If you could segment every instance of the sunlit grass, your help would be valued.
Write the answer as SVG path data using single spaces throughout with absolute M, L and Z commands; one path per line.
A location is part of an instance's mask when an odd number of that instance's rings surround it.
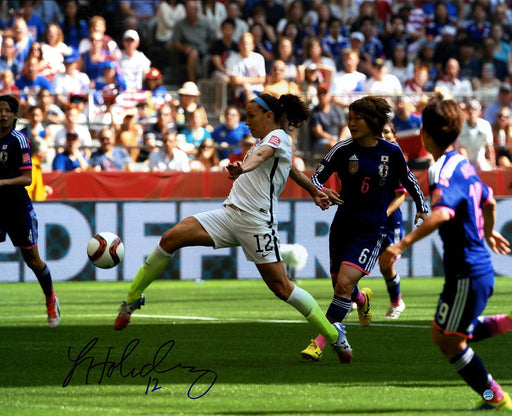
M 430 341 L 430 325 L 443 279 L 402 279 L 402 289 L 407 308 L 398 321 L 383 319 L 388 303 L 386 288 L 382 279 L 368 279 L 360 283 L 373 289 L 374 318 L 369 328 L 360 327 L 355 313 L 346 319 L 349 340 L 354 350 L 354 363 L 342 366 L 328 349 L 319 363 L 303 362 L 299 353 L 316 333 L 295 310 L 273 296 L 262 281 L 206 281 L 203 285 L 192 282 L 156 281 L 146 290 L 147 304 L 133 315 L 132 321 L 126 330 L 118 332 L 112 328 L 117 309 L 129 286 L 128 282 L 68 282 L 55 284 L 62 311 L 62 324 L 56 329 L 47 328 L 43 297 L 37 283 L 2 284 L 2 307 L 0 311 L 1 361 L 0 414 L 35 416 L 88 415 L 300 415 L 431 415 L 462 414 L 478 397 L 457 375 Z M 493 375 L 508 391 L 512 391 L 511 334 L 472 345 Z M 490 314 L 511 312 L 512 278 L 499 278 L 486 312 Z M 322 308 L 326 308 L 333 295 L 328 280 L 302 280 L 299 284 L 315 296 Z

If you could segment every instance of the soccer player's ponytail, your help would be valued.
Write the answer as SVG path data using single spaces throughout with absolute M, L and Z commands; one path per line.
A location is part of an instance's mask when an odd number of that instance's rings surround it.
M 262 107 L 264 111 L 271 111 L 274 115 L 275 122 L 281 125 L 287 121 L 288 126 L 299 127 L 303 122 L 308 120 L 310 116 L 310 112 L 302 100 L 298 96 L 291 94 L 284 94 L 278 99 L 271 95 L 264 93 L 253 100 L 257 102 Z
M 310 112 L 304 103 L 298 96 L 291 94 L 285 94 L 280 97 L 278 101 L 282 106 L 287 119 L 289 124 L 290 125 L 296 128 L 300 127 L 303 122 L 308 120 L 310 116 Z

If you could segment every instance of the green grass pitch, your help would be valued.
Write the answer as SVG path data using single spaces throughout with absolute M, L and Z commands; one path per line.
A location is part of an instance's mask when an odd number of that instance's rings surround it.
M 54 284 L 61 303 L 62 321 L 58 329 L 47 328 L 42 292 L 36 283 L 3 284 L 0 314 L 0 414 L 8 416 L 209 415 L 462 415 L 479 398 L 458 376 L 430 340 L 430 325 L 443 279 L 402 279 L 402 291 L 407 308 L 398 321 L 383 318 L 389 303 L 383 279 L 364 279 L 360 287 L 370 286 L 374 293 L 372 304 L 374 317 L 371 326 L 364 328 L 359 326 L 355 312 L 346 319 L 349 340 L 354 350 L 354 363 L 342 366 L 329 348 L 318 363 L 303 361 L 299 353 L 316 334 L 294 309 L 274 297 L 261 281 L 206 281 L 203 285 L 192 282 L 156 281 L 146 290 L 147 304 L 134 314 L 128 328 L 119 332 L 113 330 L 113 322 L 130 282 L 61 282 Z M 472 345 L 496 380 L 512 394 L 512 337 L 511 333 Z M 512 307 L 512 278 L 497 278 L 495 293 L 484 314 L 509 313 Z M 326 308 L 333 295 L 328 279 L 297 282 L 316 297 L 322 308 Z

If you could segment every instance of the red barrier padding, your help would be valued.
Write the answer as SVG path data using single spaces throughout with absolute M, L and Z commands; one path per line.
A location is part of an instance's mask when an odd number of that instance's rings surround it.
M 54 191 L 48 200 L 122 200 L 167 199 L 221 199 L 226 197 L 230 190 L 232 183 L 226 172 L 192 172 L 188 173 L 176 172 L 91 172 L 50 172 L 44 174 L 45 184 L 50 185 Z M 499 169 L 491 172 L 479 172 L 480 176 L 485 183 L 492 187 L 496 196 L 512 196 L 512 171 Z M 310 195 L 289 178 L 281 197 L 287 199 L 308 199 Z M 414 172 L 424 193 L 428 196 L 428 175 L 426 170 Z M 339 189 L 339 182 L 334 174 L 325 186 L 335 189 Z M 313 172 L 307 172 L 308 177 Z

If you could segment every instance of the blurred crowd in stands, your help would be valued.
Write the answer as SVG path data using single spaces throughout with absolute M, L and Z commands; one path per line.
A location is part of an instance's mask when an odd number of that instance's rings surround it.
M 240 160 L 256 141 L 243 121 L 245 103 L 263 92 L 276 96 L 287 93 L 300 94 L 313 112 L 309 123 L 293 133 L 296 165 L 302 169 L 313 167 L 319 157 L 350 134 L 346 124 L 347 105 L 365 93 L 387 96 L 394 110 L 393 122 L 399 141 L 412 169 L 424 169 L 432 162 L 419 137 L 422 107 L 434 90 L 457 100 L 466 118 L 457 146 L 481 170 L 512 167 L 511 81 L 512 67 L 512 1 L 492 0 L 415 1 L 411 0 L 200 0 L 122 0 L 58 1 L 0 1 L 0 92 L 18 95 L 21 104 L 20 127 L 31 141 L 41 170 L 79 171 L 90 170 L 198 171 L 222 169 L 230 160 Z M 212 97 L 205 89 L 223 92 Z

